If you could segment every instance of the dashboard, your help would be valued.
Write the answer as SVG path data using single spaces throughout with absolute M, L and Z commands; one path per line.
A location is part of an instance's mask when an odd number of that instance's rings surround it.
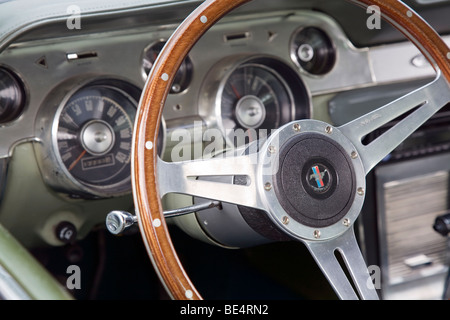
M 25 247 L 62 246 L 75 238 L 82 239 L 105 221 L 106 214 L 114 209 L 133 211 L 131 188 L 131 162 L 133 128 L 141 93 L 148 75 L 160 52 L 179 22 L 194 5 L 196 1 L 157 2 L 134 12 L 81 16 L 80 28 L 69 28 L 66 20 L 46 22 L 31 28 L 2 47 L 0 54 L 0 221 Z M 237 141 L 232 134 L 237 128 L 247 132 L 276 129 L 296 119 L 315 119 L 341 125 L 378 106 L 384 99 L 398 96 L 433 77 L 435 72 L 416 48 L 386 27 L 390 41 L 384 41 L 381 32 L 366 30 L 372 37 L 361 44 L 359 31 L 349 32 L 349 22 L 340 24 L 347 5 L 327 13 L 319 3 L 319 10 L 299 6 L 287 0 L 275 10 L 260 10 L 258 5 L 252 3 L 225 18 L 206 33 L 193 48 L 182 64 L 170 88 L 159 133 L 158 152 L 163 159 L 171 159 L 175 154 L 183 161 L 204 155 L 189 148 L 193 141 L 200 140 L 206 147 L 210 141 L 202 133 L 211 129 L 219 131 L 224 149 L 248 142 Z M 199 219 L 189 223 L 185 217 L 176 221 L 186 232 L 208 242 L 220 241 L 222 246 L 240 246 L 232 234 L 223 235 L 213 226 L 205 230 Z M 366 28 L 367 13 L 360 11 L 352 27 L 359 30 Z M 193 200 L 181 198 L 164 202 L 169 209 Z M 177 132 L 181 129 L 192 132 L 192 139 L 184 144 Z M 75 234 L 68 238 L 57 232 L 68 223 Z M 259 237 L 252 238 L 256 244 L 267 241 Z M 443 37 L 450 44 L 450 37 Z

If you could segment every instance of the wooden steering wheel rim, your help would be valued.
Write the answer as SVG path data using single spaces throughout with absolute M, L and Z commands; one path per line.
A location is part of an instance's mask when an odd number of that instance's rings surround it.
M 202 299 L 200 295 L 190 280 L 178 258 L 172 243 L 164 217 L 159 192 L 156 172 L 157 154 L 156 146 L 162 112 L 173 79 L 182 62 L 198 39 L 213 25 L 227 13 L 251 0 L 206 0 L 186 18 L 167 42 L 150 73 L 142 95 L 137 115 L 134 138 L 132 171 L 133 189 L 134 199 L 140 230 L 150 258 L 162 282 L 170 296 L 174 299 Z M 396 0 L 348 0 L 360 6 L 375 5 L 379 7 L 382 15 L 416 45 L 436 70 L 440 70 L 449 83 L 450 81 L 450 52 L 447 46 L 436 32 L 419 16 L 411 9 L 401 2 Z

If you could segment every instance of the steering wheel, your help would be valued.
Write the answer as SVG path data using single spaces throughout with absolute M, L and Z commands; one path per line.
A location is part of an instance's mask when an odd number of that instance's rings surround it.
M 206 0 L 178 27 L 160 54 L 147 80 L 138 111 L 135 130 L 132 167 L 134 199 L 140 230 L 151 260 L 170 296 L 175 299 L 202 299 L 183 268 L 174 249 L 163 214 L 161 197 L 168 193 L 180 193 L 258 209 L 264 212 L 275 226 L 290 237 L 305 244 L 340 299 L 379 299 L 356 239 L 353 226 L 362 208 L 365 191 L 365 177 L 371 169 L 436 112 L 449 102 L 450 62 L 450 50 L 435 31 L 409 7 L 397 0 L 367 0 L 349 1 L 364 7 L 375 5 L 379 7 L 383 17 L 415 44 L 435 69 L 436 77 L 432 82 L 359 118 L 339 127 L 311 119 L 294 121 L 283 126 L 270 135 L 256 154 L 218 157 L 212 159 L 177 162 L 165 162 L 159 158 L 156 146 L 163 107 L 173 79 L 182 62 L 192 47 L 203 34 L 223 16 L 249 0 Z M 389 130 L 367 145 L 361 142 L 362 138 L 374 130 L 407 112 L 412 112 Z M 242 175 L 247 177 L 247 185 L 227 184 L 196 178 L 204 176 L 233 176 Z M 344 265 L 339 264 L 336 253 L 342 257 Z M 317 186 L 313 179 L 305 179 L 311 175 L 317 178 Z M 350 273 L 354 287 L 345 273 Z M 327 177 L 322 174 L 326 169 Z

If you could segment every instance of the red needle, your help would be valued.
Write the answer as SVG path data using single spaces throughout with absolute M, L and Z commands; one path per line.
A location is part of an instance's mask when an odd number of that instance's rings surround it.
M 78 157 L 77 159 L 73 161 L 71 165 L 69 166 L 68 170 L 71 171 L 81 159 L 86 153 L 86 150 L 84 150 Z
M 231 85 L 232 89 L 237 98 L 240 99 L 241 97 L 235 86 L 232 84 Z

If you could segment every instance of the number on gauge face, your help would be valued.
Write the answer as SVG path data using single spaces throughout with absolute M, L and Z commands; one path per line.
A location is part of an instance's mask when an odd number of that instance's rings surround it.
M 56 139 L 59 156 L 65 168 L 71 177 L 79 183 L 100 192 L 104 191 L 110 193 L 122 193 L 130 189 L 130 169 L 132 134 L 132 130 L 136 109 L 136 102 L 122 91 L 106 86 L 97 86 L 84 89 L 72 96 L 62 109 L 60 113 Z

